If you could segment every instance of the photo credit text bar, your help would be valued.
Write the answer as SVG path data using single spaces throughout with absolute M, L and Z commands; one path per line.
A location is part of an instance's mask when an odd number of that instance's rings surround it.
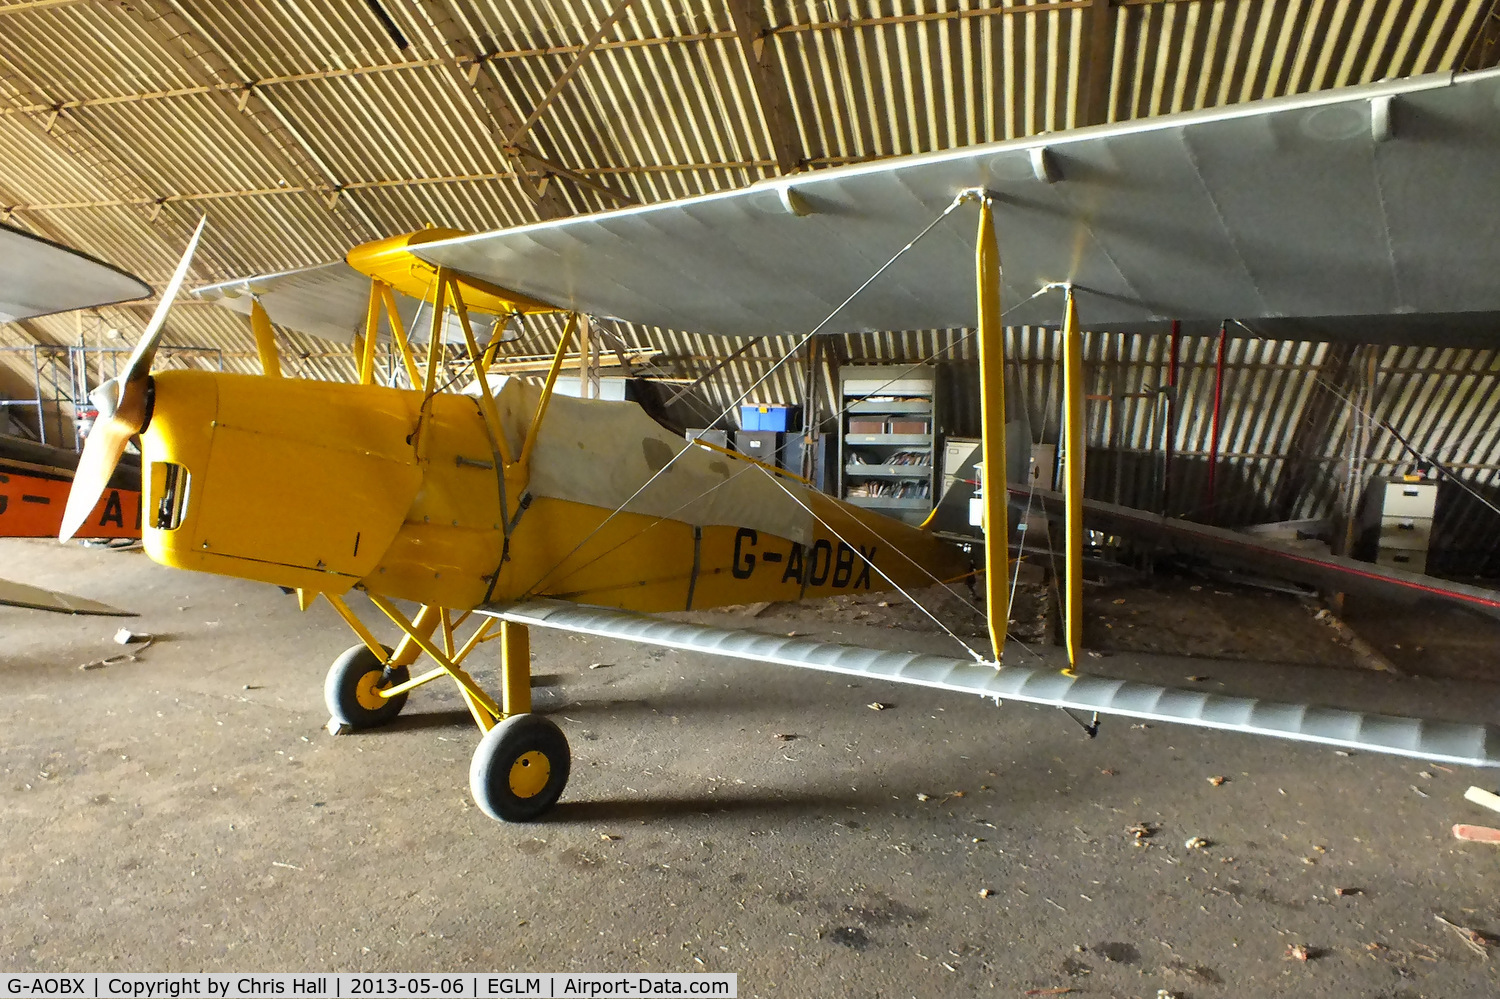
M 554 999 L 602 999 L 612 997 L 687 996 L 738 999 L 736 973 L 520 973 L 244 974 L 218 973 L 178 974 L 16 974 L 4 973 L 0 975 L 0 999 L 56 997 L 75 999 L 325 999 L 507 999 L 515 996 Z

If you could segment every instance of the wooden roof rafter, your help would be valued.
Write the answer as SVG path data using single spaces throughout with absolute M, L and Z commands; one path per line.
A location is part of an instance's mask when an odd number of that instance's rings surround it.
M 494 76 L 493 59 L 480 50 L 469 32 L 460 25 L 453 0 L 417 0 L 430 29 L 438 38 L 440 48 L 448 53 L 466 98 L 482 118 L 492 124 L 506 154 L 512 161 L 515 177 L 542 220 L 575 214 L 575 209 L 552 179 L 560 176 L 620 204 L 632 203 L 633 199 L 569 167 L 541 154 L 519 139 L 525 135 L 527 122 L 521 118 Z
M 378 237 L 381 229 L 359 204 L 348 198 L 338 181 L 327 171 L 305 141 L 297 135 L 253 84 L 247 83 L 211 38 L 166 0 L 106 0 L 141 25 L 226 116 L 240 134 L 289 182 L 317 192 L 350 245 Z M 220 84 L 238 85 L 236 97 Z
M 74 112 L 50 101 L 22 71 L 9 63 L 0 54 L 0 80 L 9 85 L 14 103 L 31 107 L 49 107 L 50 111 L 29 111 L 18 116 L 22 125 L 34 138 L 66 156 L 80 175 L 95 183 L 113 198 L 134 208 L 144 223 L 162 234 L 172 244 L 185 243 L 189 230 L 170 214 L 162 210 L 168 199 L 152 189 L 106 145 L 97 139 Z M 18 200 L 8 204 L 12 211 L 20 210 Z M 51 234 L 34 225 L 35 230 L 53 239 Z
M 793 112 L 793 99 L 783 70 L 777 45 L 773 43 L 773 31 L 760 0 L 727 0 L 728 8 L 767 132 L 771 149 L 780 174 L 788 174 L 807 167 L 806 155 Z
M 1092 0 L 1084 12 L 1082 30 L 1084 51 L 1078 88 L 1076 93 L 1072 127 L 1104 124 L 1110 120 L 1112 87 L 1117 23 L 1112 0 Z

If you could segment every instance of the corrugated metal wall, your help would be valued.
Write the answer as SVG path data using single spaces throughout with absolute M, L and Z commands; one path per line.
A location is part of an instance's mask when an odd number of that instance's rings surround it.
M 1170 373 L 1171 338 L 1113 334 L 1085 334 L 1085 367 L 1088 458 L 1086 490 L 1094 498 L 1228 526 L 1327 516 L 1339 509 L 1352 459 L 1360 480 L 1415 472 L 1422 462 L 1403 440 L 1492 503 L 1500 505 L 1500 351 L 1372 346 L 1358 348 L 1227 336 L 1224 341 L 1218 455 L 1214 484 L 1209 484 L 1219 346 L 1215 337 L 1180 337 L 1174 389 Z M 1454 575 L 1500 574 L 1500 514 L 1450 479 L 1441 484 L 1431 570 Z M 1055 330 L 1010 330 L 1008 392 L 1013 418 L 1023 415 L 1036 442 L 1056 443 L 1060 438 L 1061 374 Z M 977 430 L 977 367 L 960 363 L 950 366 L 949 431 L 970 436 Z M 1365 424 L 1363 436 L 1356 437 L 1356 420 Z
M 735 10 L 761 19 L 772 84 L 786 90 L 795 157 L 808 169 L 1144 116 L 1470 66 L 1493 57 L 1494 0 L 1112 0 L 1101 35 L 1093 1 L 979 3 L 974 0 L 675 0 L 428 0 L 328 0 L 312 5 L 214 0 L 4 0 L 0 11 L 0 217 L 122 265 L 160 287 L 200 212 L 212 225 L 193 275 L 200 282 L 337 260 L 352 241 L 433 224 L 479 230 L 533 220 L 541 210 L 517 173 L 516 142 L 558 166 L 550 194 L 563 211 L 589 211 L 742 185 L 778 173 L 774 128 L 757 92 L 756 55 L 735 33 Z M 1213 505 L 1205 499 L 1215 345 L 1208 340 L 1182 342 L 1171 509 L 1231 523 L 1324 511 L 1334 499 L 1348 435 L 1346 408 L 1317 401 L 1320 371 L 1351 366 L 1322 346 L 1233 339 L 1227 344 L 1221 466 Z M 1485 487 L 1496 463 L 1493 353 L 1378 350 L 1376 411 Z M 1091 492 L 1146 506 L 1159 501 L 1166 341 L 1094 334 L 1087 341 L 1095 394 L 1121 398 L 1090 403 Z M 760 340 L 706 381 L 699 408 L 720 410 L 738 399 L 801 401 L 804 376 L 794 337 Z M 840 363 L 954 361 L 956 385 L 973 354 L 962 330 L 838 339 Z M 1056 436 L 1053 334 L 1019 328 L 1009 333 L 1017 390 L 1038 436 Z M 243 319 L 210 305 L 184 304 L 170 319 L 169 341 L 220 349 L 230 370 L 258 369 Z M 621 329 L 625 344 L 661 348 L 654 373 L 690 381 L 745 343 L 652 329 Z M 1455 555 L 1444 565 L 1493 569 L 1494 516 L 1479 503 L 1444 493 L 1439 543 Z M 282 332 L 288 373 L 327 380 L 352 377 L 345 347 Z M 0 327 L 3 343 L 76 342 L 76 319 L 62 317 Z M 135 337 L 150 307 L 107 308 L 88 328 Z M 542 322 L 517 347 L 526 354 L 551 352 L 559 326 Z M 1404 460 L 1387 434 L 1376 433 L 1370 458 L 1381 472 Z M 495 103 L 532 122 L 521 137 L 500 134 Z M 1089 107 L 1090 65 L 1108 74 L 1101 107 Z M 833 376 L 820 367 L 817 382 L 827 405 Z

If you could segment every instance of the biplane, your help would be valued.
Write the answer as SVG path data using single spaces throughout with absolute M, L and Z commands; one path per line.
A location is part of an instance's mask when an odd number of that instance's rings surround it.
M 149 296 L 152 290 L 135 276 L 80 252 L 10 226 L 0 225 L 0 323 L 135 300 Z M 74 451 L 0 435 L 0 537 L 49 537 L 58 534 L 78 457 Z M 138 465 L 133 456 L 125 456 L 92 510 L 88 511 L 75 536 L 102 539 L 124 539 L 140 537 L 140 491 Z M 122 615 L 130 613 L 93 600 L 0 579 L 0 604 L 67 613 Z
M 201 224 L 124 372 L 93 395 L 100 414 L 76 476 L 62 536 L 81 524 L 130 437 L 141 437 L 148 554 L 160 563 L 294 587 L 304 609 L 321 594 L 360 639 L 330 668 L 324 691 L 334 722 L 362 729 L 393 719 L 416 686 L 449 677 L 483 733 L 469 769 L 473 797 L 495 819 L 534 820 L 560 797 L 571 766 L 565 734 L 531 709 L 529 627 L 548 627 L 1105 714 L 1163 720 L 1474 765 L 1500 766 L 1496 729 L 1209 694 L 1002 663 L 1009 580 L 1002 323 L 1055 327 L 1065 346 L 1065 635 L 1072 663 L 1082 654 L 1082 332 L 1217 328 L 1227 317 L 1260 335 L 1424 342 L 1493 335 L 1500 302 L 1494 267 L 1500 221 L 1484 209 L 1500 189 L 1500 72 L 1418 78 L 787 176 L 739 190 L 478 234 L 428 229 L 360 245 L 338 263 L 222 283 L 196 292 L 248 315 L 264 374 L 150 370 L 167 311 L 186 275 Z M 818 493 L 790 474 L 742 455 L 681 440 L 628 403 L 568 397 L 556 391 L 564 356 L 595 318 L 712 334 L 854 334 L 891 329 L 966 328 L 978 344 L 983 423 L 984 591 L 990 644 L 955 657 L 873 650 L 672 622 L 659 613 L 957 583 L 975 571 L 963 552 L 926 531 Z M 358 383 L 334 384 L 281 377 L 274 324 L 355 343 Z M 555 358 L 540 383 L 490 377 L 510 324 L 545 313 L 565 323 Z M 491 697 L 463 667 L 475 648 L 499 640 L 501 693 Z M 358 589 L 394 624 L 398 640 L 384 645 L 344 599 Z M 408 389 L 379 384 L 376 359 L 383 343 Z

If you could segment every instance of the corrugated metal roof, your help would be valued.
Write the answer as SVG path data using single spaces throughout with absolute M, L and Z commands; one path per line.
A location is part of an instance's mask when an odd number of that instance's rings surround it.
M 522 145 L 563 172 L 545 182 L 566 210 L 585 211 L 739 186 L 777 173 L 773 126 L 758 97 L 756 56 L 739 43 L 736 15 L 764 23 L 770 83 L 789 95 L 790 134 L 807 169 L 1014 137 L 1083 125 L 1098 72 L 1108 74 L 1097 120 L 1126 119 L 1449 69 L 1493 52 L 1477 42 L 1494 0 L 1113 0 L 1104 32 L 1094 32 L 1092 0 L 1055 2 L 636 0 L 619 13 L 620 0 L 333 0 L 295 7 L 269 0 L 137 0 L 131 3 L 7 0 L 0 4 L 0 200 L 18 221 L 162 284 L 187 233 L 205 211 L 212 226 L 193 274 L 199 282 L 336 260 L 357 234 L 383 235 L 431 224 L 483 230 L 539 217 L 511 148 Z M 1319 369 L 1330 367 L 1328 346 L 1231 339 L 1227 344 L 1220 469 L 1212 510 L 1204 501 L 1216 343 L 1185 339 L 1180 356 L 1171 509 L 1230 522 L 1325 510 L 1333 501 L 1347 434 L 1347 407 L 1335 406 L 1327 433 L 1297 435 L 1302 413 L 1317 409 Z M 1377 413 L 1486 485 L 1500 463 L 1493 352 L 1378 349 Z M 1090 490 L 1149 507 L 1158 493 L 1167 341 L 1099 334 L 1087 339 L 1095 395 L 1131 395 L 1090 405 Z M 719 410 L 738 399 L 801 401 L 806 377 L 795 337 L 742 342 L 624 326 L 624 343 L 664 349 L 651 371 L 690 381 L 736 349 L 746 352 L 708 378 L 696 405 Z M 837 340 L 842 363 L 943 361 L 965 385 L 974 350 L 964 331 L 931 331 Z M 1056 436 L 1053 333 L 1011 329 L 1015 390 L 1037 436 Z M 169 341 L 221 349 L 231 370 L 258 370 L 244 320 L 214 307 L 183 305 L 169 320 Z M 1445 498 L 1442 544 L 1494 549 L 1493 514 L 1475 501 Z M 350 378 L 353 366 L 329 344 L 282 332 L 288 371 L 315 378 Z M 65 315 L 6 329 L 5 342 L 73 341 L 77 320 Z M 1320 469 L 1287 498 L 1288 449 L 1296 445 Z M 99 323 L 135 336 L 149 307 L 106 308 Z M 517 350 L 550 353 L 560 326 L 535 322 Z M 1377 472 L 1400 466 L 1399 445 L 1377 433 L 1370 454 Z M 502 135 L 502 114 L 536 119 L 523 135 Z M 832 395 L 832 375 L 820 368 L 816 379 L 825 407 Z

